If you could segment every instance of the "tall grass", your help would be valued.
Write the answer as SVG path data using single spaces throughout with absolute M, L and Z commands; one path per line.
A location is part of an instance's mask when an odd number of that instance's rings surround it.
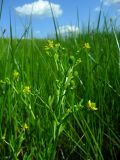
M 0 159 L 16 159 L 30 160 L 34 159 L 39 160 L 68 160 L 81 159 L 86 160 L 90 159 L 101 160 L 106 159 L 117 160 L 120 152 L 120 138 L 119 134 L 120 110 L 119 104 L 120 98 L 120 87 L 119 48 L 119 42 L 120 36 L 112 23 L 112 30 L 110 33 L 106 24 L 102 31 L 99 30 L 100 16 L 99 18 L 97 28 L 94 32 L 89 26 L 89 31 L 78 35 L 77 37 L 73 35 L 69 37 L 62 38 L 57 33 L 57 40 L 26 39 L 14 39 L 12 36 L 12 23 L 10 23 L 10 38 L 1 37 L 0 42 L 0 107 Z M 95 103 L 98 110 L 89 107 L 88 102 L 90 100 Z M 23 34 L 24 36 L 28 31 L 28 27 Z M 89 43 L 89 47 L 85 47 L 85 43 Z

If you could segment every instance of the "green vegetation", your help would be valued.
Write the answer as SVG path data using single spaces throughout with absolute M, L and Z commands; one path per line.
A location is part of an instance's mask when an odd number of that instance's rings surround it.
M 120 111 L 119 103 L 120 99 L 120 84 L 119 52 L 114 32 L 109 33 L 105 32 L 100 33 L 96 32 L 90 34 L 88 33 L 79 35 L 78 37 L 71 37 L 58 40 L 60 41 L 51 40 L 21 39 L 23 40 L 0 38 L 0 107 L 0 155 L 1 159 L 39 159 L 43 160 L 76 159 L 94 159 L 98 160 L 107 159 L 117 159 L 120 147 L 119 127 Z
M 83 33 L 76 36 L 72 35 L 68 37 L 61 38 L 61 36 L 57 35 L 57 40 L 52 40 L 48 39 L 44 40 L 32 39 L 12 39 L 12 28 L 10 25 L 11 35 L 9 39 L 1 37 L 0 42 L 0 159 L 3 160 L 7 159 L 24 160 L 77 160 L 81 159 L 86 160 L 117 160 L 120 153 L 120 86 L 120 54 L 119 45 L 120 35 L 115 30 L 114 26 L 109 33 L 106 25 L 101 33 L 98 26 L 96 31 L 91 32 L 89 27 L 89 32 Z M 26 29 L 23 35 L 27 33 Z

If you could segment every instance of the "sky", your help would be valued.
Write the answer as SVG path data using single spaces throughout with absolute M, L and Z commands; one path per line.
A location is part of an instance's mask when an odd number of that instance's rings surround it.
M 3 5 L 2 16 L 0 22 L 0 35 L 4 32 L 4 28 L 6 30 L 5 35 L 9 37 L 10 31 L 10 20 L 11 18 L 12 29 L 13 35 L 16 37 L 21 37 L 26 27 L 30 24 L 32 29 L 33 36 L 39 38 L 41 38 L 53 35 L 55 32 L 51 10 L 51 9 L 52 8 L 53 13 L 56 19 L 56 21 L 58 25 L 58 29 L 62 34 L 70 32 L 76 32 L 80 31 L 84 28 L 82 27 L 87 27 L 89 17 L 90 17 L 90 21 L 92 26 L 96 26 L 99 13 L 101 4 L 102 2 L 102 10 L 105 15 L 109 18 L 111 17 L 118 20 L 120 16 L 120 0 L 50 0 L 50 2 L 47 0 L 3 0 Z M 50 8 L 50 3 L 52 7 Z M 79 16 L 79 20 L 78 22 L 78 18 Z M 0 0 L 1 3 L 2 0 Z M 78 24 L 79 21 L 79 26 Z

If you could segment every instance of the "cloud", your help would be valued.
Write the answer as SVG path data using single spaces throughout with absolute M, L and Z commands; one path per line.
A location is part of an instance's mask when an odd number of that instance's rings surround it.
M 16 12 L 20 15 L 30 16 L 30 15 L 42 17 L 52 17 L 51 10 L 50 6 L 49 1 L 45 0 L 38 0 L 32 3 L 24 4 L 23 6 L 19 6 L 15 8 Z M 52 11 L 53 9 L 53 14 L 57 17 L 63 14 L 61 13 L 63 12 L 59 4 L 51 3 Z
M 58 31 L 59 32 L 62 34 L 70 33 L 74 33 L 72 32 L 77 33 L 79 32 L 79 28 L 73 25 L 66 25 L 64 26 L 59 26 Z
M 98 6 L 95 8 L 94 9 L 95 12 L 99 12 L 100 10 L 100 9 L 105 12 L 106 11 L 112 7 L 113 10 L 114 7 L 114 12 L 112 9 L 114 15 L 115 13 L 116 15 L 116 17 L 120 15 L 120 0 L 101 0 L 99 1 L 103 4 L 101 8 L 101 6 Z M 118 15 L 117 16 L 117 14 L 118 14 Z
M 95 12 L 99 12 L 101 9 L 101 7 L 99 6 L 94 9 Z
M 110 7 L 113 6 L 116 8 L 116 14 L 120 15 L 120 0 L 103 0 L 103 5 L 106 6 Z
M 111 5 L 120 4 L 120 0 L 103 0 L 103 4 L 107 6 Z

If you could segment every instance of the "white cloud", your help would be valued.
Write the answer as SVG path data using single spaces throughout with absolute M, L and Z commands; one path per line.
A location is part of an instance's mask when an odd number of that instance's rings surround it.
M 16 12 L 21 15 L 30 16 L 30 15 L 44 17 L 50 17 L 52 16 L 51 11 L 51 10 L 50 6 L 49 1 L 45 0 L 38 0 L 32 3 L 24 4 L 23 6 L 19 6 L 15 8 Z M 59 4 L 51 3 L 51 5 L 53 12 L 56 17 L 60 16 L 62 14 L 62 10 Z
M 79 28 L 73 25 L 67 25 L 63 26 L 59 26 L 58 31 L 59 32 L 62 34 L 71 33 L 76 32 L 74 33 L 78 33 L 79 32 Z
M 99 12 L 101 10 L 105 12 L 105 10 L 106 12 L 108 8 L 109 10 L 112 6 L 114 9 L 113 13 L 114 11 L 116 15 L 117 13 L 118 15 L 117 14 L 116 17 L 120 15 L 120 0 L 100 0 L 100 1 L 103 5 L 101 9 L 101 6 L 98 6 L 95 8 L 94 9 L 95 12 Z
M 119 17 L 120 13 L 120 0 L 103 0 L 103 5 L 106 6 L 111 7 L 109 6 L 114 6 L 116 9 L 116 15 L 117 13 Z
M 99 6 L 94 9 L 95 12 L 99 12 L 101 9 Z
M 107 6 L 116 4 L 120 4 L 120 0 L 103 0 L 103 4 Z

